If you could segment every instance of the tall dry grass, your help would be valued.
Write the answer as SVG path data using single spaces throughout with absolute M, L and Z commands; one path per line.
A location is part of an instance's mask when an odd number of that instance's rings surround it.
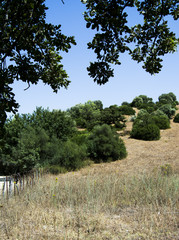
M 0 235 L 0 239 L 25 240 L 32 240 L 51 239 L 55 240 L 68 239 L 89 239 L 94 240 L 111 239 L 115 240 L 122 239 L 157 239 L 155 240 L 166 239 L 171 240 L 178 239 L 179 233 L 179 176 L 176 174 L 162 175 L 159 170 L 159 173 L 142 174 L 135 176 L 120 176 L 117 172 L 105 173 L 90 173 L 86 174 L 74 173 L 63 174 L 56 177 L 48 175 L 42 178 L 37 185 L 32 188 L 27 189 L 19 196 L 13 197 L 7 201 L 1 201 Z

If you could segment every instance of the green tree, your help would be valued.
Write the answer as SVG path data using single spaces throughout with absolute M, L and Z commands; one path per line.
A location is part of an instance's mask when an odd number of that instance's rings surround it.
M 32 127 L 28 126 L 27 128 L 23 128 L 19 133 L 17 138 L 16 139 L 16 143 L 14 146 L 11 142 L 6 139 L 6 143 L 1 154 L 0 155 L 0 164 L 3 174 L 7 174 L 20 173 L 28 171 L 32 169 L 38 162 L 40 157 L 38 151 L 37 140 L 38 136 L 37 136 L 35 131 Z
M 171 105 L 175 106 L 177 102 L 177 99 L 174 93 L 171 92 L 167 94 L 163 94 L 158 97 L 159 103 L 160 105 L 167 104 L 173 104 Z
M 59 143 L 59 145 L 58 152 L 55 153 L 49 164 L 61 166 L 70 171 L 79 169 L 85 165 L 85 161 L 87 157 L 86 148 L 85 144 L 80 146 L 73 142 L 69 140 L 68 141 Z
M 17 172 L 24 172 L 29 170 L 38 165 L 42 166 L 46 165 L 58 154 L 61 147 L 62 143 L 67 141 L 75 132 L 76 134 L 76 128 L 74 122 L 68 114 L 59 110 L 55 110 L 51 112 L 42 108 L 38 108 L 31 114 L 24 114 L 20 115 L 18 114 L 8 120 L 5 125 L 5 134 L 0 137 L 4 147 L 0 149 L 0 167 L 1 171 L 5 174 L 9 174 Z
M 99 100 L 95 100 L 94 103 L 96 105 L 96 109 L 101 110 L 103 109 L 103 103 Z
M 155 115 L 151 117 L 153 118 L 151 119 L 153 119 L 155 124 L 160 128 L 158 129 L 166 129 L 170 128 L 170 123 L 169 118 L 165 115 L 157 115 L 159 116 Z
M 88 68 L 89 74 L 98 84 L 103 84 L 107 82 L 109 78 L 114 76 L 113 69 L 111 68 L 111 64 L 120 65 L 119 57 L 122 53 L 127 52 L 131 55 L 132 59 L 138 62 L 143 62 L 143 68 L 151 74 L 160 72 L 162 65 L 162 56 L 168 53 L 172 53 L 176 51 L 179 41 L 174 32 L 171 31 L 168 26 L 168 21 L 167 19 L 170 15 L 174 20 L 178 20 L 179 16 L 179 4 L 178 0 L 157 0 L 153 1 L 149 0 L 142 1 L 134 0 L 82 0 L 82 2 L 86 4 L 86 11 L 84 15 L 86 22 L 86 27 L 97 31 L 92 41 L 88 43 L 88 48 L 94 50 L 97 56 L 97 61 L 93 63 L 92 62 Z M 129 8 L 135 8 L 143 18 L 143 22 L 131 27 L 128 23 L 128 16 L 127 9 Z
M 135 97 L 132 102 L 131 105 L 133 107 L 135 107 L 139 109 L 145 109 L 149 112 L 153 112 L 154 111 L 156 107 L 154 101 L 153 103 L 153 99 L 148 97 L 145 95 L 140 95 L 136 97 Z
M 101 119 L 104 124 L 108 124 L 109 125 L 115 122 L 114 120 L 113 122 L 113 115 L 111 113 L 111 109 L 109 108 L 104 108 L 101 115 Z
M 151 141 L 154 140 L 159 140 L 160 138 L 160 130 L 156 123 L 155 122 L 154 118 L 152 118 L 150 114 L 145 110 L 141 110 L 138 115 L 136 119 L 135 119 L 133 124 L 131 133 L 131 137 L 136 139 L 147 140 Z
M 120 140 L 117 134 L 113 131 L 109 125 L 103 124 L 105 125 L 99 126 L 95 126 L 88 138 L 88 152 L 90 157 L 96 162 L 102 162 L 113 161 L 124 158 L 128 155 L 127 154 L 124 142 L 123 142 L 121 138 Z
M 55 110 L 51 111 L 48 109 L 43 109 L 42 107 L 38 107 L 33 113 L 30 118 L 31 125 L 37 128 L 39 127 L 44 129 L 48 134 L 49 137 L 55 136 L 57 138 L 61 140 L 67 140 L 68 137 L 72 135 L 76 131 L 76 127 L 75 123 L 68 113 L 65 112 L 60 110 Z
M 153 99 L 148 97 L 145 95 L 139 95 L 139 97 L 141 97 L 143 101 L 144 104 L 152 103 Z
M 115 126 L 115 128 L 119 130 L 120 129 L 124 128 L 126 126 L 125 122 L 126 122 L 125 118 L 122 114 L 124 113 L 121 111 L 121 107 L 119 107 L 116 105 L 111 105 L 110 107 L 102 109 L 104 110 L 102 111 L 101 112 L 101 123 Z M 124 108 L 127 107 L 129 106 L 124 106 Z M 122 107 L 123 109 L 123 106 Z
M 133 107 L 139 108 L 143 103 L 143 101 L 142 97 L 138 96 L 139 97 L 135 97 L 132 102 L 131 105 Z
M 78 127 L 87 128 L 92 129 L 94 125 L 100 124 L 101 114 L 102 108 L 103 110 L 103 105 L 101 101 L 99 100 L 95 100 L 97 101 L 88 101 L 84 104 L 78 104 L 69 109 L 68 110 L 68 111 L 73 119 L 75 120 Z
M 129 105 L 123 105 L 119 107 L 119 110 L 122 115 L 135 115 L 135 110 Z
M 144 125 L 140 122 L 137 122 L 133 127 L 131 133 L 131 137 L 136 139 L 152 141 L 153 140 L 159 140 L 160 138 L 160 131 L 159 127 L 155 124 L 150 124 Z
M 174 115 L 176 111 L 175 107 L 174 109 L 171 104 L 165 104 L 163 105 L 158 109 L 163 112 L 167 115 L 169 119 L 172 118 L 173 114 Z
M 0 103 L 1 107 L 0 112 L 0 127 L 2 128 L 6 119 L 6 112 L 16 112 L 18 107 L 18 103 L 16 103 L 12 89 L 10 86 L 15 80 L 20 80 L 27 83 L 28 88 L 32 84 L 37 84 L 41 80 L 46 84 L 50 85 L 54 92 L 56 92 L 62 87 L 68 88 L 69 83 L 68 76 L 61 63 L 62 58 L 59 51 L 63 51 L 68 52 L 72 44 L 76 44 L 73 37 L 68 37 L 61 33 L 61 25 L 53 25 L 45 22 L 47 8 L 45 4 L 45 0 L 5 0 L 0 2 L 0 78 Z M 6 67 L 6 60 L 11 63 Z

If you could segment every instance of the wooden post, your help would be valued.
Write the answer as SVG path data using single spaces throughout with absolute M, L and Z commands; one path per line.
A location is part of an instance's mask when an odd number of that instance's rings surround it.
M 5 177 L 4 179 L 3 187 L 2 190 L 2 194 L 4 198 L 5 190 Z
M 14 197 L 16 194 L 16 184 L 15 177 L 13 177 L 14 185 Z
M 10 175 L 9 182 L 9 195 L 13 194 L 12 193 L 12 177 Z
M 9 191 L 8 186 L 8 177 L 6 175 L 6 194 L 8 200 Z
M 19 190 L 21 193 L 22 189 L 22 180 L 20 175 L 19 177 L 19 183 L 20 185 Z
M 25 185 L 24 180 L 25 182 L 24 176 L 24 172 L 23 175 L 23 191 L 24 189 L 24 183 Z

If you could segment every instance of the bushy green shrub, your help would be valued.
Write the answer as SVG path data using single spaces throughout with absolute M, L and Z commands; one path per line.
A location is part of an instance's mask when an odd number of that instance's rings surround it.
M 153 140 L 158 140 L 160 137 L 160 131 L 159 127 L 155 124 L 154 123 L 150 123 L 145 125 L 141 124 L 140 121 L 134 125 L 133 126 L 131 133 L 131 137 L 136 139 L 152 141 Z
M 127 105 L 123 105 L 119 107 L 119 110 L 122 115 L 135 115 L 135 111 L 131 106 Z
M 105 124 L 104 125 L 95 127 L 92 132 L 88 138 L 88 149 L 89 157 L 93 159 L 95 163 L 96 162 L 101 162 L 114 161 L 120 159 L 125 158 L 127 154 L 125 146 L 123 141 L 118 136 L 111 128 L 111 127 Z
M 139 97 L 135 97 L 132 102 L 131 105 L 133 107 L 139 108 L 142 103 L 143 103 L 143 99 L 142 98 L 138 96 Z
M 102 124 L 101 120 L 93 119 L 91 121 L 87 122 L 87 130 L 90 131 L 96 126 L 98 125 L 102 125 Z
M 96 125 L 100 120 L 101 116 L 101 112 L 103 108 L 103 105 L 101 101 L 99 100 L 95 101 L 89 101 L 84 104 L 78 104 L 71 108 L 67 110 L 68 112 L 74 120 L 75 120 L 78 127 L 92 129 L 94 125 Z
M 153 99 L 148 97 L 145 95 L 139 95 L 139 96 L 134 98 L 131 104 L 132 107 L 137 107 L 139 109 L 145 108 L 145 109 L 149 107 L 154 107 L 155 104 L 153 103 Z
M 87 140 L 88 137 L 90 133 L 86 130 L 82 130 L 84 131 L 77 131 L 79 132 L 75 134 L 71 139 L 71 141 L 75 143 L 80 146 L 84 144 L 86 144 Z
M 168 117 L 169 119 L 175 114 L 176 110 L 177 109 L 173 108 L 171 104 L 165 104 L 163 105 L 158 109 L 164 112 Z
M 69 140 L 66 142 L 61 142 L 59 146 L 59 150 L 56 154 L 52 159 L 50 163 L 50 165 L 58 165 L 67 169 L 68 171 L 80 169 L 80 168 L 84 167 L 85 163 L 85 159 L 87 158 L 86 146 L 84 145 L 82 145 L 80 146 L 73 142 Z
M 134 121 L 131 133 L 131 137 L 134 138 L 144 140 L 158 140 L 160 137 L 160 130 L 158 126 L 156 125 L 154 120 L 150 114 L 145 110 L 141 110 L 138 115 L 137 117 Z
M 166 104 L 173 104 L 175 106 L 177 102 L 177 99 L 174 93 L 171 92 L 167 94 L 163 94 L 158 97 L 159 101 L 159 103 L 163 104 L 161 105 Z
M 104 124 L 109 124 L 107 125 L 116 124 L 114 123 L 118 121 L 123 122 L 124 118 L 124 115 L 123 117 L 119 109 L 121 108 L 116 105 L 111 105 L 110 107 L 106 108 L 105 107 L 101 113 L 101 122 Z
M 141 109 L 138 114 L 137 117 L 137 119 L 142 119 L 144 116 L 148 118 L 150 115 L 147 111 L 146 109 Z
M 87 121 L 85 119 L 81 118 L 76 118 L 78 119 L 75 119 L 77 127 L 82 128 L 86 128 L 87 126 Z
M 161 116 L 162 115 L 167 116 L 164 112 L 158 109 L 150 114 L 153 116 Z
M 166 129 L 170 128 L 170 123 L 169 118 L 165 115 L 159 115 L 157 116 L 152 116 L 152 118 L 157 126 L 160 128 L 158 129 Z
M 16 144 L 11 144 L 11 141 L 13 141 L 13 135 L 12 138 L 7 129 L 7 135 L 9 134 L 9 135 L 6 139 L 6 143 L 0 155 L 0 160 L 1 164 L 0 165 L 2 172 L 6 175 L 17 173 L 23 173 L 32 170 L 36 165 L 39 161 L 40 156 L 39 155 L 37 144 L 37 140 L 38 136 L 36 134 L 35 130 L 31 127 L 27 126 L 26 128 L 22 129 L 22 131 L 18 133 L 18 137 L 20 138 L 16 138 Z M 11 139 L 7 139 L 10 137 L 11 137 Z
M 139 108 L 138 106 L 138 109 L 144 109 L 149 113 L 151 113 L 155 111 L 156 107 L 154 106 L 149 106 L 152 104 L 141 104 Z
M 174 118 L 173 122 L 178 123 L 179 123 L 179 114 L 178 112 Z
M 170 123 L 169 119 L 165 113 L 163 111 L 159 110 L 156 111 L 150 114 L 145 109 L 141 109 L 137 116 L 137 117 L 134 121 L 132 130 L 131 135 L 131 137 L 138 139 L 147 140 L 158 140 L 160 137 L 160 130 L 158 129 L 165 129 L 170 128 Z

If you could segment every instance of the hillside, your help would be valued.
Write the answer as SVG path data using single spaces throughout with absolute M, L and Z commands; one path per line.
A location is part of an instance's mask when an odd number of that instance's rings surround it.
M 128 154 L 127 158 L 121 161 L 113 162 L 112 163 L 96 165 L 88 168 L 88 170 L 84 169 L 82 172 L 88 171 L 91 167 L 91 171 L 107 171 L 112 172 L 117 170 L 121 174 L 134 174 L 152 171 L 161 166 L 165 164 L 171 164 L 175 172 L 179 173 L 179 124 L 175 123 L 171 119 L 171 128 L 166 130 L 161 130 L 161 139 L 158 141 L 145 141 L 133 139 L 129 137 L 129 132 L 132 128 L 132 122 L 127 122 L 127 126 L 124 132 L 120 131 L 119 134 L 125 136 L 120 136 L 125 142 Z M 178 109 L 176 113 L 179 113 L 179 104 L 177 107 Z
M 178 197 L 179 187 L 179 124 L 171 122 L 171 128 L 167 130 L 161 131 L 161 139 L 158 141 L 144 141 L 131 139 L 128 133 L 132 126 L 132 122 L 127 122 L 127 127 L 125 132 L 119 132 L 127 147 L 128 155 L 126 159 L 110 163 L 95 164 L 85 168 L 77 172 L 71 172 L 56 176 L 48 175 L 44 176 L 38 184 L 31 189 L 30 188 L 20 195 L 10 199 L 8 202 L 2 202 L 1 206 L 0 227 L 0 239 L 21 240 L 85 240 L 178 240 L 179 232 L 179 201 Z M 169 176 L 161 175 L 161 167 L 169 163 L 173 170 Z

